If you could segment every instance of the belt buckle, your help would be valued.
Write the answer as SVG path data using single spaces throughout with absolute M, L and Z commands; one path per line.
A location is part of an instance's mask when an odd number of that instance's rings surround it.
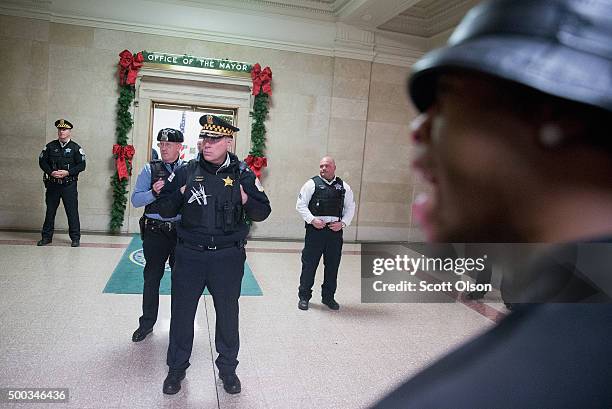
M 210 250 L 215 250 L 217 249 L 216 245 L 214 246 L 207 246 L 207 249 Z

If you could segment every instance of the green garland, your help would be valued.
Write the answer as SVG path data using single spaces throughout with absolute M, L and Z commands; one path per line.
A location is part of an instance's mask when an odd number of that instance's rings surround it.
M 253 120 L 251 131 L 251 138 L 252 146 L 249 154 L 255 157 L 264 157 L 265 141 L 266 130 L 264 122 L 269 111 L 268 105 L 269 103 L 269 96 L 261 90 L 258 95 L 254 99 L 254 103 L 253 110 L 249 113 Z
M 129 109 L 135 96 L 135 92 L 133 86 L 129 85 L 122 85 L 118 102 L 116 134 L 117 134 L 117 144 L 121 146 L 127 146 L 128 134 L 132 127 L 133 123 L 133 119 Z M 120 179 L 116 171 L 111 178 L 113 201 L 111 212 L 110 230 L 117 233 L 123 224 L 125 210 L 127 203 L 127 192 L 128 178 Z M 129 173 L 131 174 L 131 161 L 126 161 Z

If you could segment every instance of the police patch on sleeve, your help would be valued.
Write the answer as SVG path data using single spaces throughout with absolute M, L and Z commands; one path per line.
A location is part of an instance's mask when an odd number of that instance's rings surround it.
M 41 151 L 40 156 L 39 154 L 39 159 L 42 159 L 44 155 L 45 150 Z
M 168 182 L 172 182 L 173 178 L 174 180 L 175 175 L 174 171 L 168 178 L 168 180 L 167 178 Z
M 86 158 L 86 156 L 84 152 L 83 148 L 79 148 L 79 152 L 81 155 L 83 160 L 87 159 Z
M 259 178 L 256 177 L 255 180 L 255 185 L 260 192 L 263 192 L 264 190 L 264 189 L 259 179 Z

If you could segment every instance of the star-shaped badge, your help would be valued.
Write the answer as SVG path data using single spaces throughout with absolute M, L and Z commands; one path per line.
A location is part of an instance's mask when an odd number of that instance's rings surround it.
M 234 180 L 229 177 L 229 176 L 224 179 L 221 180 L 223 180 L 225 184 L 224 186 L 233 186 L 233 182 Z

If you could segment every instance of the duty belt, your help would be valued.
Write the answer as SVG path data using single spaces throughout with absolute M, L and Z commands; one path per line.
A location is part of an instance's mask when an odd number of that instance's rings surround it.
M 176 222 L 172 221 L 164 221 L 145 217 L 144 224 L 145 228 L 153 228 L 151 229 L 158 228 L 166 231 L 170 231 L 176 228 Z
M 58 184 L 67 184 L 78 180 L 78 177 L 74 176 L 69 176 L 62 178 L 58 178 L 50 177 L 46 180 L 51 183 Z
M 184 246 L 191 249 L 201 251 L 212 251 L 224 249 L 234 247 L 240 248 L 244 248 L 246 241 L 240 241 L 224 243 L 223 244 L 207 245 L 202 243 L 198 243 L 184 240 L 184 239 L 179 237 L 178 242 Z

